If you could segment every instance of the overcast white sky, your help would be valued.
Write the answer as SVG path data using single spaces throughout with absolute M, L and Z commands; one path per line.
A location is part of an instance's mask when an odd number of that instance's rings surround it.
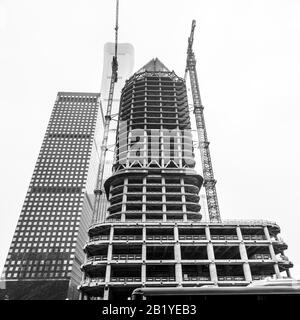
M 185 66 L 187 40 L 192 19 L 197 19 L 194 47 L 198 65 L 198 74 L 208 131 L 222 217 L 226 219 L 248 218 L 276 220 L 282 229 L 282 235 L 290 247 L 286 253 L 295 264 L 293 275 L 300 277 L 299 231 L 300 227 L 299 209 L 300 151 L 299 143 L 300 131 L 299 119 L 300 89 L 300 1 L 294 0 L 162 0 L 120 0 L 120 18 L 119 41 L 133 43 L 135 50 L 135 71 L 154 57 L 158 57 L 170 69 L 182 77 Z M 43 138 L 57 91 L 77 91 L 98 92 L 100 88 L 104 42 L 114 41 L 114 0 L 0 0 L 0 148 L 1 152 L 0 179 L 0 269 L 2 269 Z

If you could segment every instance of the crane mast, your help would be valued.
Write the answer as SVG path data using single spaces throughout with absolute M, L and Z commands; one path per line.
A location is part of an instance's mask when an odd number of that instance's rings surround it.
M 109 91 L 107 106 L 106 114 L 104 118 L 104 130 L 101 148 L 100 156 L 100 160 L 98 170 L 97 178 L 96 187 L 94 191 L 95 197 L 93 209 L 93 214 L 92 223 L 98 222 L 100 215 L 100 207 L 101 197 L 103 193 L 103 180 L 105 165 L 106 154 L 108 149 L 107 146 L 109 130 L 110 124 L 113 99 L 115 83 L 117 82 L 118 78 L 118 63 L 117 59 L 118 39 L 118 26 L 119 4 L 119 0 L 116 0 L 116 10 L 115 33 L 115 48 L 111 66 L 112 66 L 112 70 Z
M 204 108 L 202 104 L 199 87 L 196 69 L 196 61 L 194 53 L 192 48 L 194 37 L 194 30 L 197 22 L 193 19 L 190 36 L 188 40 L 187 59 L 185 73 L 185 79 L 189 72 L 191 89 L 194 107 L 193 111 L 195 116 L 198 139 L 201 158 L 204 182 L 204 186 L 206 194 L 209 217 L 210 221 L 220 222 L 221 220 L 220 213 L 217 196 L 216 187 L 216 181 L 214 177 L 209 147 L 209 142 L 207 137 L 207 133 L 205 123 L 203 110 Z

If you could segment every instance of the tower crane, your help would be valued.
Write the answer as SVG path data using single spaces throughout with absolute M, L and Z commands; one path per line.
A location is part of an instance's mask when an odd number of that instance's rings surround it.
M 118 79 L 118 62 L 117 58 L 118 50 L 118 26 L 119 4 L 119 0 L 116 0 L 116 9 L 115 32 L 115 48 L 111 66 L 112 66 L 112 70 L 109 91 L 108 99 L 107 104 L 106 114 L 104 118 L 104 130 L 101 148 L 100 157 L 100 161 L 98 169 L 96 187 L 94 191 L 95 197 L 93 211 L 92 223 L 98 222 L 100 215 L 100 204 L 101 196 L 103 193 L 103 180 L 105 164 L 106 155 L 108 148 L 107 146 L 109 130 L 112 115 L 111 115 L 114 91 L 115 84 Z
M 219 222 L 221 221 L 220 213 L 217 196 L 216 187 L 216 181 L 214 177 L 209 147 L 209 142 L 207 137 L 207 133 L 205 123 L 203 110 L 204 108 L 202 104 L 199 87 L 196 69 L 196 62 L 195 55 L 193 51 L 194 30 L 197 22 L 193 19 L 190 36 L 188 40 L 187 57 L 185 73 L 185 80 L 188 72 L 189 72 L 191 89 L 194 107 L 193 111 L 195 116 L 198 139 L 199 147 L 200 151 L 204 182 L 204 186 L 206 194 L 208 210 L 209 217 L 210 221 Z

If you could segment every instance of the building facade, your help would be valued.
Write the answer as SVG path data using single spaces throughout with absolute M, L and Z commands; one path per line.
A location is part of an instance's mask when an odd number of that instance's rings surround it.
M 77 299 L 79 294 L 77 288 L 82 278 L 80 267 L 84 260 L 84 255 L 82 248 L 87 239 L 87 230 L 91 223 L 92 216 L 93 192 L 95 187 L 99 158 L 101 136 L 103 127 L 103 116 L 100 101 L 100 94 L 93 93 L 59 92 L 52 113 L 34 170 L 30 184 L 11 244 L 2 276 L 5 280 L 5 291 L 10 299 Z
M 153 59 L 126 81 L 121 97 L 113 173 L 105 182 L 106 195 L 109 202 L 107 217 L 104 221 L 93 224 L 89 229 L 89 239 L 85 245 L 86 260 L 82 266 L 83 280 L 79 287 L 82 299 L 127 299 L 135 288 L 142 287 L 219 285 L 217 286 L 247 285 L 253 281 L 269 277 L 282 277 L 285 271 L 289 277 L 289 268 L 293 265 L 283 253 L 287 246 L 279 236 L 280 229 L 276 223 L 267 221 L 234 221 L 210 222 L 201 220 L 199 194 L 204 179 L 194 170 L 195 165 L 187 96 L 185 81 L 169 70 L 157 59 Z

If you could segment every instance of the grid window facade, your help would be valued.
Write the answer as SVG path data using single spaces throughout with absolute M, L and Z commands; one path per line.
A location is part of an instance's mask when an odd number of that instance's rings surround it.
M 88 177 L 91 155 L 94 149 L 94 137 L 100 109 L 100 103 L 99 94 L 85 93 L 69 93 L 59 92 L 54 106 L 46 132 L 34 170 L 5 264 L 3 275 L 8 280 L 37 280 L 70 279 L 73 271 L 73 266 L 77 258 L 77 251 L 82 251 L 79 238 L 88 231 L 82 229 L 91 218 L 83 212 L 83 203 L 86 196 L 86 185 Z M 97 157 L 93 157 L 93 161 L 97 161 Z M 77 261 L 78 265 L 83 261 Z

